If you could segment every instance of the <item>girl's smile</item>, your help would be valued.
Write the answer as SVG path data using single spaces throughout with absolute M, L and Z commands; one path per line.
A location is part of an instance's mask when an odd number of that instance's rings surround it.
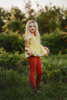
M 35 33 L 36 29 L 35 23 L 30 23 L 29 26 L 29 30 L 31 33 Z

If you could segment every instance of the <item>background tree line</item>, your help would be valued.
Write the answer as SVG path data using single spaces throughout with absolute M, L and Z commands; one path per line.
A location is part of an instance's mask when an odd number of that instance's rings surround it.
M 47 32 L 49 33 L 55 31 L 55 30 L 58 24 L 58 27 L 63 31 L 67 31 L 67 9 L 64 10 L 64 8 L 56 7 L 57 6 L 48 7 L 50 6 L 45 6 L 45 7 L 38 10 L 38 12 L 37 12 L 33 9 L 32 8 L 31 2 L 29 0 L 25 5 L 25 13 L 18 8 L 19 7 L 15 7 L 11 8 L 11 11 L 7 11 L 3 8 L 0 7 L 0 32 L 4 31 L 2 30 L 2 26 L 5 24 L 5 20 L 7 22 L 9 20 L 11 21 L 11 18 L 9 17 L 14 16 L 14 17 L 13 21 L 14 19 L 14 24 L 11 22 L 13 27 L 12 28 L 9 24 L 9 29 L 13 29 L 11 30 L 14 31 L 14 32 L 19 29 L 19 26 L 20 28 L 22 24 L 24 28 L 24 24 L 26 24 L 26 22 L 30 19 L 34 19 L 38 22 L 39 26 L 39 31 L 40 29 L 41 34 L 43 34 Z M 38 7 L 41 5 L 37 4 L 37 10 L 38 8 Z M 12 15 L 12 10 L 13 12 L 14 15 Z M 25 30 L 22 30 L 22 34 L 24 31 Z M 5 18 L 3 22 L 3 17 Z M 13 28 L 14 26 L 14 30 Z M 19 33 L 21 33 L 20 31 Z
M 21 11 L 18 7 L 12 7 L 10 10 L 10 11 L 5 10 L 4 8 L 0 8 L 0 48 L 3 47 L 4 47 L 4 49 L 8 52 L 12 52 L 19 51 L 20 53 L 24 52 L 24 40 L 25 26 L 27 21 L 31 19 L 32 19 L 36 20 L 38 24 L 41 37 L 41 40 L 43 45 L 47 45 L 49 47 L 53 54 L 55 53 L 55 54 L 61 51 L 62 53 L 66 53 L 67 51 L 67 36 L 66 36 L 67 34 L 63 34 L 61 37 L 61 33 L 66 32 L 67 32 L 67 9 L 62 8 L 54 6 L 48 7 L 50 6 L 45 6 L 43 9 L 43 7 L 36 12 L 33 8 L 32 10 L 32 6 L 30 1 L 28 1 L 25 5 L 25 12 Z M 38 3 L 37 5 L 37 10 L 40 5 Z M 47 36 L 49 35 L 47 34 L 53 34 L 51 35 Z

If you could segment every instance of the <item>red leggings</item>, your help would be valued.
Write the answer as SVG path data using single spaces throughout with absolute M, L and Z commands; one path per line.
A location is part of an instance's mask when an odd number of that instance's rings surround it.
M 40 57 L 36 57 L 32 56 L 28 58 L 30 71 L 30 77 L 29 75 L 30 81 L 30 82 L 33 88 L 36 88 L 36 83 L 37 85 L 38 86 L 40 86 L 40 83 L 42 75 L 42 66 Z M 35 84 L 35 73 L 37 70 L 36 82 Z

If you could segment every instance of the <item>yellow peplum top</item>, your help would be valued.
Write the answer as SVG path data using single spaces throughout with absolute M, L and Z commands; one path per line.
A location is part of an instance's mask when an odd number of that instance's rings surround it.
M 47 52 L 45 48 L 41 45 L 33 34 L 32 35 L 28 34 L 27 35 L 25 38 L 25 40 L 31 39 L 30 40 L 29 48 L 32 50 L 33 54 L 34 55 L 30 55 L 33 56 L 46 56 L 47 54 Z M 31 56 L 27 53 L 29 52 L 25 51 L 25 58 L 29 57 Z

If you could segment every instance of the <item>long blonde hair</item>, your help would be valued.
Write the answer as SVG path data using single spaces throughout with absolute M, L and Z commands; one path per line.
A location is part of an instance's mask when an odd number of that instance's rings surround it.
M 38 25 L 36 21 L 34 20 L 29 20 L 26 25 L 25 35 L 29 34 L 32 35 L 30 31 L 29 30 L 29 24 L 31 23 L 35 23 L 36 28 L 36 32 L 35 32 L 37 40 L 40 42 L 40 34 L 38 30 Z

